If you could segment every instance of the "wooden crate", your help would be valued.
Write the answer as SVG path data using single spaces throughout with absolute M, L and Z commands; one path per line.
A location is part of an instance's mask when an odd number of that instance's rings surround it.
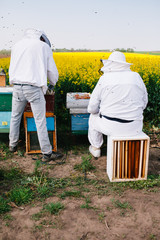
M 131 181 L 142 180 L 146 180 L 147 178 L 148 167 L 149 149 L 149 145 L 150 139 L 146 134 L 142 133 L 142 134 L 132 137 L 118 137 L 108 136 L 107 147 L 107 173 L 109 178 L 111 182 Z
M 26 141 L 26 153 L 30 154 L 37 153 L 41 153 L 41 151 L 38 140 L 36 125 L 34 120 L 33 113 L 31 112 L 24 112 L 24 122 Z M 46 114 L 47 128 L 50 141 L 52 146 L 52 150 L 56 152 L 57 151 L 57 147 L 56 128 L 56 118 L 54 114 L 53 113 L 49 113 L 47 112 Z
M 7 111 L 0 111 L 0 133 L 9 133 L 10 129 L 11 112 Z

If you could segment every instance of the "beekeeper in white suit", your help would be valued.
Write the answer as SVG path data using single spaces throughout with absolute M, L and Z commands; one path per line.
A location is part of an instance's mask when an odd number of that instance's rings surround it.
M 41 149 L 43 156 L 43 161 L 49 161 L 56 158 L 58 156 L 54 153 L 52 153 L 52 147 L 49 140 L 48 135 L 46 124 L 46 104 L 44 96 L 46 92 L 47 88 L 47 76 L 51 85 L 55 85 L 58 80 L 58 71 L 53 58 L 50 41 L 49 40 L 44 32 L 39 30 L 33 29 L 27 29 L 24 34 L 24 37 L 17 43 L 13 47 L 11 53 L 11 58 L 9 70 L 9 78 L 10 84 L 13 84 L 12 112 L 10 127 L 9 142 L 9 148 L 11 152 L 15 152 L 17 150 L 17 146 L 19 138 L 19 133 L 21 118 L 25 107 L 28 101 L 30 102 L 36 125 L 38 137 Z
M 88 112 L 90 113 L 89 124 L 88 138 L 90 143 L 89 152 L 95 157 L 99 157 L 101 153 L 100 148 L 103 143 L 103 134 L 107 135 L 124 136 L 133 136 L 138 134 L 142 131 L 143 123 L 143 111 L 147 105 L 148 99 L 147 91 L 142 79 L 139 74 L 130 70 L 130 63 L 126 62 L 125 56 L 122 52 L 115 51 L 109 56 L 108 60 L 103 60 L 103 66 L 101 70 L 103 73 L 98 82 L 91 95 L 88 107 Z

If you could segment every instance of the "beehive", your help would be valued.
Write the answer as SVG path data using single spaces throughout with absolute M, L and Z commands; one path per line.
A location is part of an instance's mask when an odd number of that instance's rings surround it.
M 118 137 L 108 136 L 107 149 L 107 173 L 110 180 L 110 181 L 115 182 L 125 181 L 146 180 L 147 178 L 148 167 L 149 147 L 149 143 L 150 139 L 149 138 L 146 134 L 143 133 L 139 135 L 132 137 Z
M 13 88 L 11 87 L 0 87 L 0 133 L 9 133 L 10 129 L 11 112 L 12 108 L 12 94 Z
M 67 93 L 67 97 L 66 102 L 67 108 L 71 109 L 70 110 L 71 118 L 71 130 L 73 134 L 87 134 L 88 132 L 88 125 L 89 113 L 87 112 L 88 102 L 89 104 L 90 94 L 88 93 L 76 92 L 74 93 Z
M 5 87 L 6 85 L 6 76 L 4 72 L 0 72 L 0 87 Z
M 24 112 L 24 124 L 26 139 L 26 153 L 30 154 L 35 153 L 41 153 L 41 149 L 40 148 L 38 139 L 36 126 L 34 118 L 32 112 Z M 49 136 L 50 142 L 52 146 L 52 150 L 56 152 L 57 151 L 57 147 L 56 130 L 56 118 L 54 114 L 52 113 L 46 112 L 46 117 L 48 134 Z
M 54 93 L 51 95 L 47 95 L 49 94 L 44 95 L 46 102 L 46 112 L 50 112 L 54 113 L 55 99 L 55 94 Z M 25 108 L 24 112 L 31 112 L 32 111 L 31 108 L 30 103 L 28 102 Z

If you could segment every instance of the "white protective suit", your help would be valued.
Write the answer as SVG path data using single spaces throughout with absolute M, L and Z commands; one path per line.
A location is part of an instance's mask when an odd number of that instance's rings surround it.
M 107 135 L 124 136 L 131 136 L 139 134 L 142 130 L 143 124 L 143 111 L 147 104 L 148 100 L 146 88 L 139 74 L 130 70 L 130 64 L 126 62 L 124 53 L 119 52 L 113 52 L 110 56 L 108 60 L 103 61 L 104 66 L 101 69 L 104 74 L 100 78 L 98 82 L 91 95 L 88 107 L 88 112 L 90 113 L 88 137 L 91 144 L 95 149 L 99 149 L 103 143 L 103 134 Z M 117 118 L 123 120 L 134 120 L 131 122 L 126 123 L 113 120 L 109 120 L 102 116 L 106 116 L 112 118 Z M 102 117 L 99 116 L 101 113 Z
M 47 37 L 43 31 L 32 29 L 27 29 L 22 40 L 21 40 L 13 46 L 11 53 L 11 58 L 9 72 L 9 76 L 10 84 L 13 84 L 12 112 L 10 127 L 9 142 L 10 147 L 16 147 L 18 143 L 19 137 L 19 131 L 21 119 L 23 112 L 27 102 L 31 102 L 30 103 L 36 124 L 38 137 L 42 153 L 45 154 L 52 154 L 52 147 L 49 140 L 48 135 L 46 124 L 46 104 L 45 100 L 44 95 L 47 89 L 47 76 L 51 85 L 55 85 L 58 80 L 58 71 L 54 61 L 50 44 L 49 40 L 47 41 Z M 46 38 L 46 42 L 39 39 L 42 35 L 44 41 Z
M 44 93 L 46 93 L 47 87 L 47 76 L 51 85 L 55 85 L 58 80 L 58 71 L 54 61 L 52 51 L 48 44 L 42 41 L 40 41 L 40 37 L 45 34 L 43 31 L 34 29 L 27 29 L 24 34 L 23 39 L 16 43 L 13 47 L 11 53 L 11 58 L 9 72 L 9 78 L 10 84 L 18 83 L 23 84 L 28 84 L 39 87 L 43 88 Z

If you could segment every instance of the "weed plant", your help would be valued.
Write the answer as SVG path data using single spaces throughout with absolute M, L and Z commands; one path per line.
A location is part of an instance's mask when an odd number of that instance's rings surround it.
M 44 210 L 50 213 L 51 214 L 58 215 L 60 211 L 64 209 L 64 205 L 60 202 L 55 202 L 57 203 L 50 203 L 46 205 L 44 205 L 43 210 Z

